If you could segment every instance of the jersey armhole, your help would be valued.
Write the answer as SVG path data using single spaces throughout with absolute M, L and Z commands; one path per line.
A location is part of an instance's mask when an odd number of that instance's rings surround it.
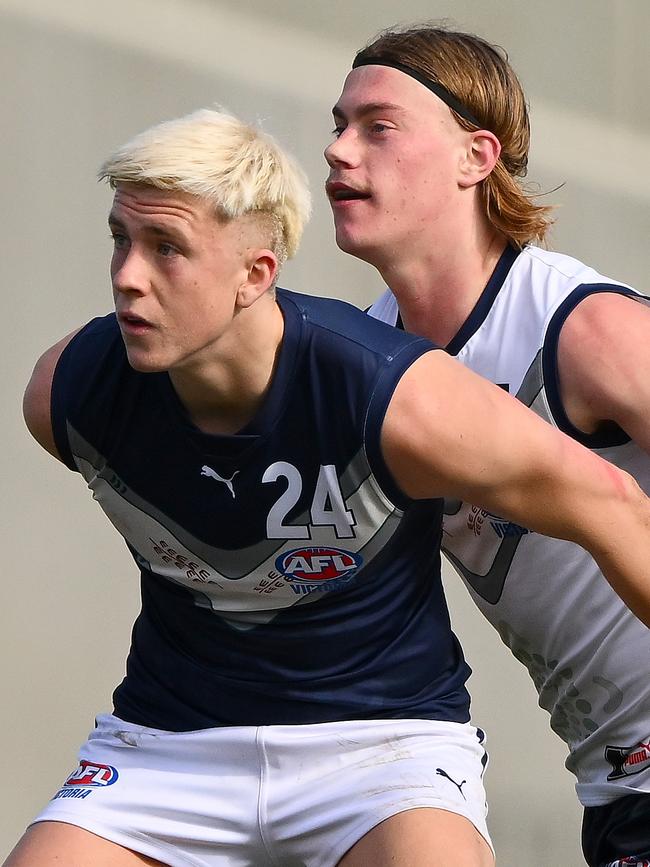
M 613 293 L 623 295 L 643 302 L 645 297 L 626 287 L 618 284 L 599 283 L 580 285 L 568 295 L 553 314 L 546 331 L 542 351 L 542 371 L 548 406 L 555 423 L 560 430 L 587 447 L 594 449 L 626 445 L 631 439 L 624 430 L 614 423 L 609 424 L 592 434 L 585 433 L 574 426 L 569 419 L 561 401 L 557 357 L 561 329 L 571 312 L 588 296 L 601 293 Z
M 82 328 L 74 335 L 61 354 L 56 364 L 52 380 L 50 403 L 50 415 L 54 442 L 64 464 L 72 471 L 80 472 L 70 447 L 68 432 L 67 412 L 69 400 L 70 378 L 70 363 L 73 350 L 82 334 L 97 320 L 95 319 Z
M 381 433 L 386 412 L 395 390 L 405 372 L 419 357 L 430 351 L 445 351 L 423 338 L 404 346 L 395 356 L 388 357 L 387 362 L 378 376 L 369 401 L 364 422 L 363 435 L 364 446 L 369 465 L 382 491 L 389 500 L 401 509 L 413 501 L 402 491 L 385 463 L 381 447 Z

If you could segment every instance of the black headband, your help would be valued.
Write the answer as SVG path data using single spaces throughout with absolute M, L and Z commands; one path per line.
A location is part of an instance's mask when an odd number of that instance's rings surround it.
M 379 56 L 369 56 L 361 57 L 357 56 L 352 64 L 352 68 L 368 65 L 379 65 L 396 69 L 412 77 L 431 91 L 460 116 L 479 128 L 483 128 L 483 126 L 470 110 L 463 105 L 455 96 L 440 83 L 429 78 L 418 71 L 404 64 Z

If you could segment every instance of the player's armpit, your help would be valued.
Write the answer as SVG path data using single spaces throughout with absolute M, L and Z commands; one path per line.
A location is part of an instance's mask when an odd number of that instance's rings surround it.
M 61 460 L 61 456 L 57 450 L 52 429 L 50 409 L 52 378 L 57 364 L 62 352 L 79 329 L 76 329 L 50 348 L 40 357 L 35 366 L 23 397 L 23 414 L 28 429 L 36 441 L 47 451 L 56 458 Z
M 608 292 L 589 295 L 569 315 L 560 332 L 557 361 L 561 396 L 564 410 L 574 426 L 587 433 L 595 433 L 603 422 L 615 422 L 642 448 L 650 452 L 650 306 L 623 295 Z
M 445 496 L 468 501 L 535 531 L 576 542 L 591 553 L 616 591 L 643 621 L 650 625 L 650 502 L 631 477 L 556 430 L 504 391 L 468 370 L 442 352 L 431 352 L 416 361 L 399 382 L 387 411 L 382 432 L 382 449 L 389 469 L 404 492 L 414 498 Z

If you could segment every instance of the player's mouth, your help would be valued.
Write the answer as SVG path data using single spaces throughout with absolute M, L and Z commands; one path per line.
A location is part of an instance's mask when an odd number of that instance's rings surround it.
M 153 325 L 142 317 L 127 311 L 118 313 L 118 321 L 123 332 L 136 335 L 146 333 L 154 327 Z
M 367 200 L 371 198 L 370 193 L 350 186 L 344 183 L 337 181 L 328 181 L 326 184 L 326 192 L 332 206 L 338 205 L 342 203 L 361 200 Z

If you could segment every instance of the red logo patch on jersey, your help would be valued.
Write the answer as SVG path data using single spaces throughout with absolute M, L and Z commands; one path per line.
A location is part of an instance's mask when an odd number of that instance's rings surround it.
M 611 764 L 613 768 L 606 780 L 614 780 L 633 775 L 647 769 L 650 765 L 650 739 L 631 747 L 619 747 L 607 746 L 605 750 L 605 758 Z
M 312 584 L 340 579 L 350 578 L 362 565 L 363 559 L 360 555 L 340 549 L 323 547 L 303 547 L 285 553 L 276 559 L 275 567 L 289 581 Z
M 82 786 L 91 787 L 102 787 L 114 784 L 119 776 L 117 769 L 111 766 L 82 760 L 77 768 L 67 779 L 63 786 L 71 786 L 78 787 Z

